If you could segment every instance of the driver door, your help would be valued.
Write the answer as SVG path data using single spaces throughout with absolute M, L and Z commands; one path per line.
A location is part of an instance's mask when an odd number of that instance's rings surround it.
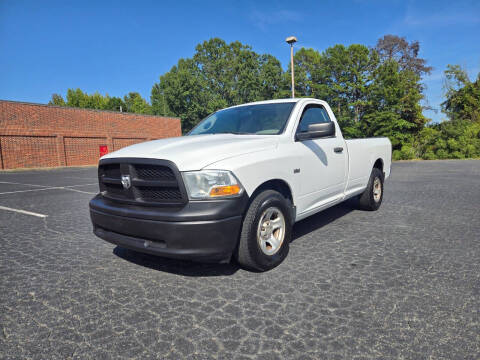
M 297 205 L 299 214 L 316 210 L 321 207 L 343 199 L 346 177 L 346 146 L 336 123 L 336 135 L 328 137 L 324 137 L 300 141 L 299 139 L 295 143 L 296 153 L 299 154 L 300 164 L 300 194 Z M 309 104 L 304 107 L 297 129 L 295 133 L 306 132 L 309 124 L 330 122 L 331 120 L 326 109 L 321 104 Z

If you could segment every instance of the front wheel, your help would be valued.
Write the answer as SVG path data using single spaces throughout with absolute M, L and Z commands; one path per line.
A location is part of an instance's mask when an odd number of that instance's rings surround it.
M 377 168 L 373 168 L 368 184 L 365 190 L 359 197 L 359 207 L 364 210 L 373 211 L 377 210 L 380 206 L 382 202 L 384 190 L 383 189 L 384 182 L 384 178 L 383 174 L 381 170 Z
M 243 222 L 241 234 L 238 247 L 235 256 L 239 264 L 247 268 L 261 271 L 265 271 L 273 268 L 280 264 L 288 254 L 291 237 L 292 221 L 291 209 L 292 203 L 281 194 L 273 190 L 267 190 L 262 192 L 255 197 L 250 205 Z

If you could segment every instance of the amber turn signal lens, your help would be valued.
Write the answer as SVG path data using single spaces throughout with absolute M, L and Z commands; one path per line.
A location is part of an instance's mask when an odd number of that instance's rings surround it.
M 236 185 L 219 186 L 212 188 L 209 194 L 212 197 L 224 196 L 228 196 L 235 195 L 239 193 L 241 189 L 239 185 L 235 184 Z

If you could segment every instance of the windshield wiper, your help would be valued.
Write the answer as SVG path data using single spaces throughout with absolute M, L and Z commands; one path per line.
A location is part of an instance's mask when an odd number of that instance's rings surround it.
M 252 135 L 251 133 L 245 132 L 237 132 L 230 131 L 226 132 L 219 132 L 214 134 L 226 134 L 243 135 Z

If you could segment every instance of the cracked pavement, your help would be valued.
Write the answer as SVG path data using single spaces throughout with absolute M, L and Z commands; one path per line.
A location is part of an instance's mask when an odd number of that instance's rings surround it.
M 378 212 L 356 211 L 353 201 L 341 204 L 296 224 L 289 255 L 284 263 L 270 272 L 254 273 L 240 269 L 234 264 L 202 264 L 158 258 L 122 249 L 96 238 L 92 233 L 87 203 L 97 190 L 96 168 L 77 168 L 34 171 L 0 172 L 0 206 L 48 215 L 44 218 L 0 209 L 0 359 L 391 359 L 480 359 L 480 160 L 393 163 L 392 177 L 386 182 L 384 202 Z

